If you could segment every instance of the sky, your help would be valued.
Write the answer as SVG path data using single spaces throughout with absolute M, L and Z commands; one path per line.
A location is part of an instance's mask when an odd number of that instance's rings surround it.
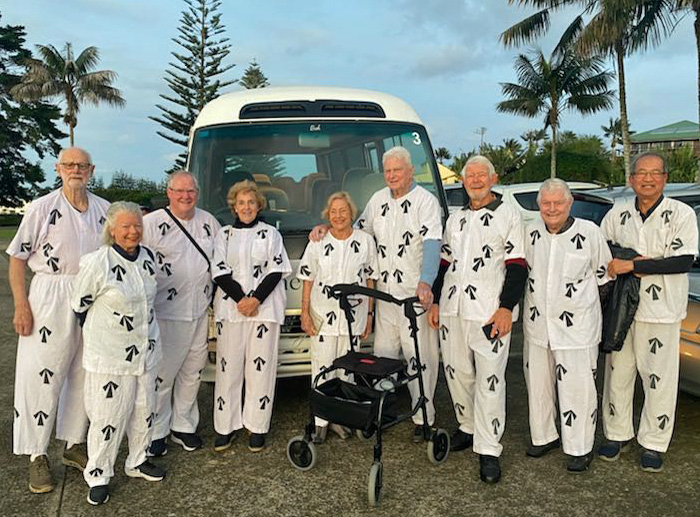
M 445 147 L 453 154 L 472 150 L 481 143 L 477 128 L 486 128 L 483 141 L 497 145 L 528 130 L 542 128 L 542 120 L 497 113 L 495 105 L 503 99 L 499 82 L 516 82 L 513 64 L 517 54 L 529 48 L 505 49 L 497 40 L 501 32 L 535 11 L 507 4 L 507 0 L 255 0 L 223 0 L 219 12 L 232 48 L 227 62 L 237 65 L 226 76 L 237 80 L 255 58 L 272 85 L 328 85 L 379 90 L 402 98 L 414 107 L 427 127 L 434 147 Z M 119 74 L 115 84 L 127 101 L 125 109 L 84 106 L 79 114 L 75 144 L 89 150 L 96 166 L 95 174 L 108 184 L 114 172 L 121 170 L 136 177 L 160 181 L 181 149 L 156 134 L 162 127 L 147 117 L 161 114 L 154 105 L 163 102 L 158 95 L 170 93 L 163 77 L 177 47 L 173 41 L 186 2 L 179 0 L 13 0 L 0 3 L 1 25 L 23 25 L 27 33 L 27 47 L 47 43 L 59 48 L 70 41 L 76 53 L 88 46 L 97 46 L 101 54 L 99 69 L 111 69 Z M 687 15 L 677 26 L 675 32 L 658 47 L 626 59 L 628 111 L 632 129 L 641 132 L 686 119 L 698 121 L 697 56 L 693 32 L 693 18 Z M 561 118 L 561 129 L 583 134 L 603 135 L 600 127 L 619 115 L 616 108 L 587 117 L 566 111 Z M 538 43 L 547 56 L 575 11 L 555 14 L 550 34 Z M 44 162 L 47 181 L 54 182 L 53 158 Z M 242 89 L 233 84 L 223 92 Z

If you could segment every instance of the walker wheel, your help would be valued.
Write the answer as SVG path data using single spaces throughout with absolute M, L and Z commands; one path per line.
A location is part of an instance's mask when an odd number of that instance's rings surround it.
M 316 459 L 316 453 L 314 444 L 304 439 L 304 435 L 299 435 L 290 439 L 287 445 L 287 457 L 294 467 L 302 471 L 308 471 L 315 465 Z
M 437 465 L 443 463 L 447 458 L 450 448 L 450 437 L 446 430 L 442 429 L 436 429 L 432 434 L 427 444 L 427 452 L 430 462 Z
M 375 507 L 379 506 L 382 487 L 382 478 L 383 464 L 379 461 L 375 461 L 371 466 L 368 479 L 368 501 L 371 507 Z
M 361 441 L 369 441 L 372 437 L 374 434 L 374 430 L 367 431 L 363 429 L 356 429 L 355 432 L 356 437 Z

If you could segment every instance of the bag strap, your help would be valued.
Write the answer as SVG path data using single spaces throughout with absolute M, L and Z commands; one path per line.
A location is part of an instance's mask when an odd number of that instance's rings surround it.
M 163 209 L 170 217 L 190 241 L 197 250 L 203 257 L 206 261 L 208 266 L 208 271 L 212 270 L 210 261 L 208 257 L 204 251 L 198 244 L 189 232 L 185 228 L 181 223 L 172 213 L 168 207 L 164 207 Z

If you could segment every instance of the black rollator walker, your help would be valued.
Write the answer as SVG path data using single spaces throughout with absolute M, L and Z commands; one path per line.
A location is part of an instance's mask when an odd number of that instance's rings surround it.
M 421 313 L 416 312 L 417 296 L 401 300 L 381 291 L 351 284 L 337 284 L 331 288 L 333 296 L 338 299 L 347 319 L 351 351 L 335 360 L 330 367 L 324 369 L 313 379 L 310 397 L 310 417 L 304 433 L 289 440 L 287 447 L 287 457 L 297 469 L 307 471 L 315 465 L 317 454 L 313 440 L 316 417 L 353 429 L 360 439 L 369 439 L 375 435 L 374 458 L 369 474 L 368 485 L 368 497 L 370 505 L 375 506 L 379 504 L 382 486 L 382 432 L 422 411 L 423 419 L 423 437 L 427 442 L 427 455 L 432 464 L 440 464 L 446 460 L 450 447 L 450 437 L 444 429 L 433 429 L 427 423 L 426 397 L 422 375 L 423 368 L 418 343 L 417 318 Z M 408 319 L 415 350 L 415 364 L 409 365 L 416 373 L 409 373 L 409 366 L 400 360 L 380 357 L 356 351 L 356 341 L 352 334 L 353 306 L 352 295 L 364 295 L 401 306 Z M 418 381 L 420 396 L 415 406 L 405 413 L 399 413 L 397 389 L 414 380 Z M 341 369 L 354 376 L 355 384 L 336 378 L 323 382 L 329 372 Z

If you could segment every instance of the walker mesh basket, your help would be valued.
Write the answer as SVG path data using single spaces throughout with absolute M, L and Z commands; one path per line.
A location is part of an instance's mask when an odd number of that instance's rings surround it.
M 314 415 L 331 422 L 355 429 L 370 431 L 375 428 L 382 396 L 385 396 L 382 412 L 382 422 L 388 422 L 393 420 L 397 417 L 398 396 L 394 393 L 381 391 L 348 383 L 335 377 L 311 390 L 310 399 L 311 410 Z

